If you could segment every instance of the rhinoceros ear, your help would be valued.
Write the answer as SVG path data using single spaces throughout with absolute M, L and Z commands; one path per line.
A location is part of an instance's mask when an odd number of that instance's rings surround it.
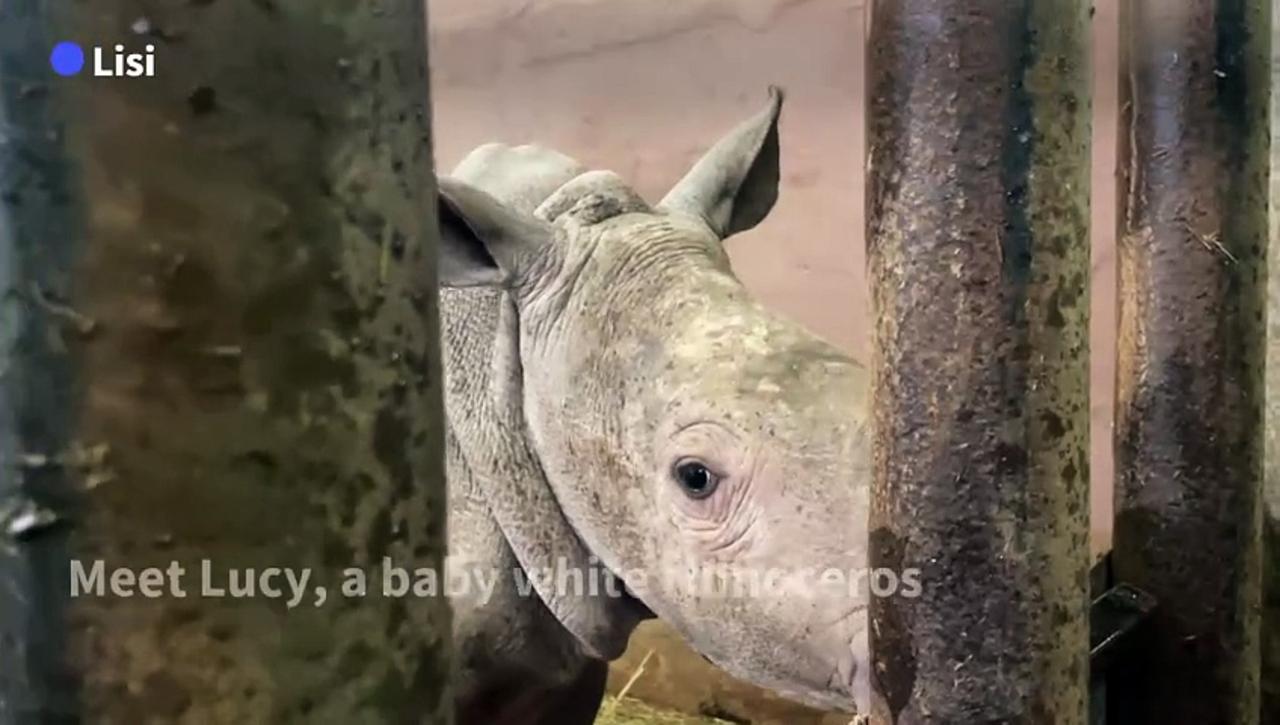
M 448 287 L 506 286 L 519 274 L 521 269 L 551 238 L 551 230 L 547 224 L 508 207 L 484 192 L 457 180 L 440 177 L 438 203 L 441 240 L 439 267 L 440 285 Z
M 779 87 L 769 87 L 770 102 L 762 112 L 741 124 L 718 142 L 667 195 L 660 204 L 663 209 L 701 216 L 722 239 L 753 227 L 765 218 L 777 199 L 780 170 L 778 124 L 784 94 Z

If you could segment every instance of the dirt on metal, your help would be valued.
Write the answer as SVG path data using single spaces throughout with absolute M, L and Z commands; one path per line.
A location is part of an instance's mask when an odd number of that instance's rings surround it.
M 1119 245 L 1119 317 L 1116 425 L 1116 516 L 1113 565 L 1116 578 L 1150 591 L 1159 601 L 1141 663 L 1114 691 L 1115 718 L 1123 722 L 1255 723 L 1260 707 L 1259 665 L 1263 435 L 1265 268 L 1269 90 L 1269 0 L 1137 0 L 1129 20 L 1127 219 Z
M 114 0 L 88 3 L 0 2 L 0 182 L 0 260 L 23 285 L 5 285 L 0 301 L 0 580 L 0 720 L 7 722 L 397 722 L 451 722 L 448 678 L 449 610 L 444 600 L 341 595 L 345 568 L 371 568 L 385 557 L 439 567 L 444 547 L 443 425 L 434 278 L 436 236 L 422 3 L 413 0 L 148 3 Z M 164 72 L 125 83 L 80 76 L 37 92 L 28 84 L 48 75 L 48 36 L 53 33 L 111 44 L 158 44 Z M 129 568 L 183 566 L 183 596 L 68 596 L 71 559 Z M 293 609 L 277 598 L 200 597 L 206 559 L 215 585 L 231 568 L 308 567 L 328 594 L 322 605 L 314 589 Z M 96 451 L 80 466 L 75 451 Z
M 877 323 L 873 361 L 876 389 L 871 566 L 920 569 L 925 592 L 918 599 L 874 598 L 871 610 L 876 716 L 887 722 L 1084 723 L 1086 713 L 1088 572 L 1088 227 L 1090 104 L 1089 3 L 1076 0 L 952 2 L 906 0 L 875 7 L 871 37 L 870 171 L 868 257 Z

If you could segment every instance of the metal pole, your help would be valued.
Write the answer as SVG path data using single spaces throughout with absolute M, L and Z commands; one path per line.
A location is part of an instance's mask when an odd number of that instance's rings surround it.
M 1269 211 L 1269 239 L 1267 263 L 1267 331 L 1265 413 L 1264 519 L 1262 657 L 1261 680 L 1262 695 L 1261 724 L 1280 725 L 1280 206 L 1280 144 L 1272 143 L 1270 148 Z M 1280 94 L 1274 92 L 1280 76 L 1280 28 L 1274 20 L 1280 9 L 1280 0 L 1271 0 L 1272 16 L 1270 58 L 1270 130 L 1272 140 L 1280 135 Z
M 922 597 L 872 600 L 873 681 L 880 718 L 901 723 L 1009 722 L 1024 723 L 1085 723 L 1088 673 L 1088 392 L 1087 313 L 1090 96 L 1089 3 L 1078 0 L 899 0 L 877 4 L 872 35 L 870 270 L 877 313 L 872 565 L 921 569 Z
M 373 572 L 362 597 L 352 568 L 373 569 L 387 556 L 406 566 L 440 567 L 444 544 L 443 440 L 434 263 L 437 238 L 430 138 L 424 9 L 421 0 L 144 3 L 124 0 L 65 3 L 0 1 L 0 666 L 0 722 L 451 722 L 448 673 L 449 614 L 443 598 L 386 599 Z M 132 54 L 154 45 L 154 77 L 96 77 L 91 46 L 102 46 L 110 70 L 117 42 Z M 80 42 L 89 58 L 78 77 L 59 78 L 50 68 L 50 49 L 61 39 Z M 296 601 L 288 582 L 268 566 L 311 572 Z M 230 576 L 253 568 L 253 594 L 236 599 Z
M 1265 241 L 1268 177 L 1269 0 L 1132 0 L 1128 78 L 1130 100 L 1127 220 L 1119 250 L 1119 325 L 1116 442 L 1116 513 L 1113 561 L 1116 578 L 1152 593 L 1159 602 L 1140 669 L 1114 697 L 1118 722 L 1257 723 L 1259 708 L 1259 653 Z

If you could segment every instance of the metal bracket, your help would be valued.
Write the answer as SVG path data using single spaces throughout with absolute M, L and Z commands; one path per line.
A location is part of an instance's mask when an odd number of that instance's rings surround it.
M 1109 559 L 1104 559 L 1095 566 L 1091 579 L 1095 595 L 1089 611 L 1090 634 L 1090 725 L 1107 725 L 1107 672 L 1115 664 L 1124 660 L 1131 649 L 1144 622 L 1148 620 L 1158 603 L 1155 597 L 1136 587 L 1122 583 L 1107 588 L 1110 578 Z

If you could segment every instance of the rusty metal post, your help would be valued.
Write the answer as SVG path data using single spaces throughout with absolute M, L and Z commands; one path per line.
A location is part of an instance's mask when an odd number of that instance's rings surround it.
M 878 717 L 898 723 L 1083 723 L 1086 719 L 1088 664 L 1088 224 L 1090 121 L 1089 3 L 1079 0 L 898 0 L 877 4 L 872 35 L 871 176 L 869 263 L 877 315 L 872 566 L 921 569 L 922 596 L 872 600 L 873 683 Z
M 436 237 L 423 9 L 422 0 L 197 2 L 3 0 L 0 17 L 0 722 L 450 722 L 447 601 L 383 599 L 373 573 L 363 596 L 354 569 L 372 569 L 386 556 L 414 566 L 440 566 L 444 543 L 443 435 L 434 268 Z M 154 45 L 154 77 L 94 77 L 91 46 L 103 47 L 110 67 L 117 42 L 133 53 Z M 90 57 L 79 77 L 57 77 L 50 68 L 50 50 L 61 40 L 78 41 Z M 299 598 L 268 566 L 310 571 Z M 229 576 L 251 569 L 254 592 L 236 599 Z
M 1264 284 L 1267 225 L 1270 0 L 1132 0 L 1129 37 L 1129 186 L 1124 233 L 1120 241 L 1114 571 L 1117 578 L 1151 592 L 1159 602 L 1140 669 L 1122 691 L 1113 692 L 1118 722 L 1239 724 L 1258 723 L 1261 490 L 1263 455 Z
M 1269 239 L 1267 263 L 1267 329 L 1265 411 L 1264 520 L 1262 658 L 1261 680 L 1262 696 L 1261 725 L 1280 725 L 1280 144 L 1273 142 L 1270 148 L 1269 211 Z M 1280 26 L 1274 20 L 1280 12 L 1280 0 L 1271 0 L 1272 16 L 1270 58 L 1270 130 L 1272 139 L 1280 138 L 1280 93 L 1275 92 L 1280 76 Z

